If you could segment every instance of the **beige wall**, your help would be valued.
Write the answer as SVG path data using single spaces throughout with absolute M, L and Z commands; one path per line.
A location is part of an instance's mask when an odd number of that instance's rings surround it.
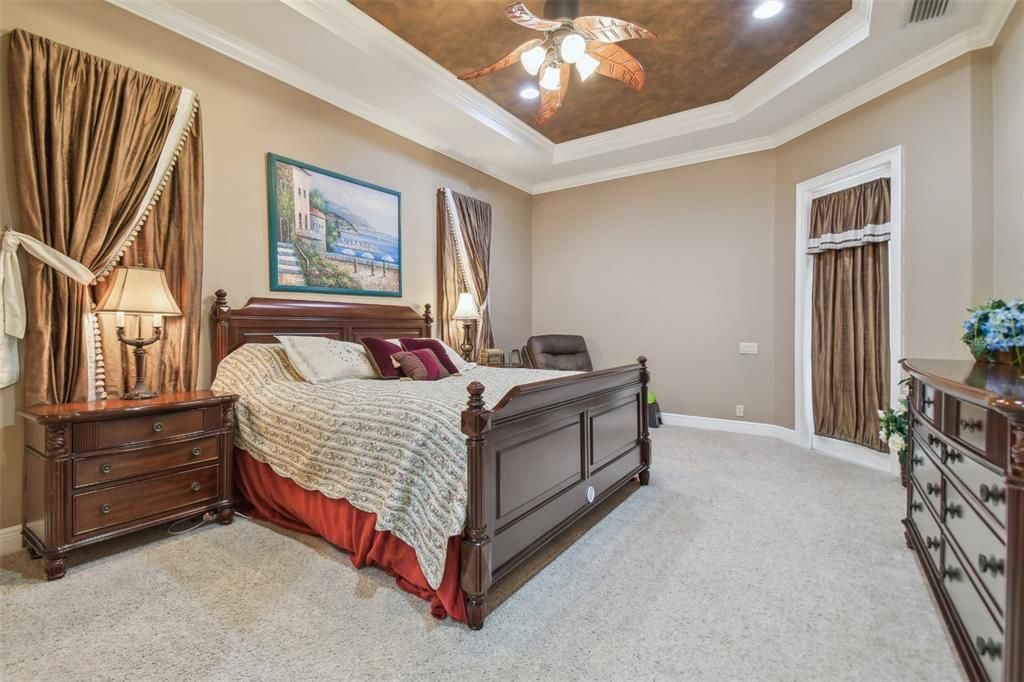
M 993 131 L 994 253 L 994 270 L 993 295 L 1005 298 L 1024 298 L 1024 3 L 1018 2 L 1002 31 L 992 52 Z
M 271 151 L 402 191 L 404 297 L 400 301 L 419 307 L 435 298 L 435 190 L 444 185 L 492 203 L 494 226 L 492 253 L 492 310 L 496 342 L 504 347 L 522 343 L 530 333 L 531 197 L 520 191 L 404 139 L 121 10 L 101 2 L 4 2 L 0 24 L 3 34 L 18 26 L 198 91 L 202 105 L 206 161 L 205 270 L 203 289 L 207 303 L 216 288 L 227 288 L 231 304 L 240 305 L 250 296 L 269 295 L 266 200 L 265 153 Z M 19 391 L 16 387 L 0 392 L 0 422 L 3 451 L 0 455 L 0 528 L 20 523 L 21 429 L 13 413 Z M 18 214 L 12 195 L 9 118 L 3 114 L 3 174 L 0 215 L 6 225 Z M 208 358 L 203 358 L 202 386 L 208 384 Z M 393 299 L 356 298 L 365 302 L 397 302 Z M 6 68 L 7 38 L 0 44 Z M 207 330 L 204 325 L 203 351 L 208 353 Z

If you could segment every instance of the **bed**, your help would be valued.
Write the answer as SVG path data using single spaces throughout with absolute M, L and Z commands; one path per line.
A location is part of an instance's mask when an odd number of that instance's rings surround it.
M 646 404 L 649 375 L 643 356 L 633 365 L 575 374 L 479 367 L 438 382 L 367 381 L 309 388 L 291 380 L 272 346 L 247 348 L 228 361 L 217 382 L 249 387 L 236 408 L 240 442 L 265 453 L 237 453 L 236 487 L 262 517 L 293 529 L 315 533 L 349 552 L 357 565 L 374 564 L 395 576 L 399 586 L 431 601 L 435 616 L 448 614 L 477 630 L 484 625 L 489 587 L 633 478 L 649 484 L 651 453 Z M 432 322 L 429 304 L 422 315 L 406 306 L 258 298 L 233 311 L 221 289 L 214 300 L 214 371 L 233 352 L 249 344 L 277 344 L 276 335 L 312 335 L 352 342 L 364 337 L 430 337 Z M 354 449 L 371 450 L 397 433 L 396 421 L 419 425 L 418 448 L 437 451 L 439 457 L 413 456 L 378 462 L 379 476 L 336 477 L 331 485 L 304 479 L 306 471 L 318 472 L 341 456 L 302 439 L 289 419 L 325 422 Z M 404 487 L 411 469 L 437 469 L 426 497 Z M 381 437 L 364 418 L 374 441 L 359 441 L 359 410 L 371 411 L 389 434 Z M 271 373 L 240 381 L 233 373 L 257 364 L 272 367 Z M 388 498 L 377 502 L 385 519 L 366 513 L 360 495 Z M 402 515 L 409 508 L 417 508 L 415 524 Z M 278 443 L 277 460 L 269 444 Z M 417 530 L 425 521 L 432 531 Z M 253 357 L 238 361 L 243 352 Z

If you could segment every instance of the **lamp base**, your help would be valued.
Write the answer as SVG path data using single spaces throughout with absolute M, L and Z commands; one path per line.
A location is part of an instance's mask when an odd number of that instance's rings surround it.
M 153 398 L 158 396 L 158 393 L 149 390 L 143 385 L 140 390 L 138 386 L 128 393 L 123 395 L 121 399 L 128 400 L 140 400 Z
M 117 327 L 118 340 L 134 348 L 134 354 L 136 370 L 136 382 L 133 390 L 121 396 L 125 400 L 138 400 L 154 398 L 159 393 L 149 390 L 145 383 L 144 377 L 145 359 L 145 347 L 159 340 L 161 333 L 161 327 L 154 328 L 154 333 L 151 337 L 144 339 L 132 339 L 124 335 L 124 327 Z
M 461 354 L 464 360 L 471 362 L 473 361 L 472 354 L 473 350 L 472 331 L 472 322 L 466 322 L 462 324 L 464 330 L 463 339 L 460 348 Z

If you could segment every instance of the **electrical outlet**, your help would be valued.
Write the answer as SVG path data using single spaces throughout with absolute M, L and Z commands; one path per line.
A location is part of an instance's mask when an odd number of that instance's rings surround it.
M 735 414 L 739 417 L 743 417 L 744 415 L 744 406 L 742 405 L 736 405 Z
M 755 342 L 740 342 L 739 347 L 739 354 L 748 354 L 755 355 L 759 353 L 758 348 L 758 344 Z

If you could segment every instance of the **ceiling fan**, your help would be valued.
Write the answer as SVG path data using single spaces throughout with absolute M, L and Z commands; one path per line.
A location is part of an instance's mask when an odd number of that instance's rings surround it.
M 541 125 L 552 118 L 564 102 L 570 78 L 570 65 L 574 65 L 581 79 L 585 81 L 593 73 L 620 81 L 637 91 L 641 91 L 645 83 L 644 69 L 636 58 L 616 43 L 626 40 L 655 38 L 656 34 L 642 26 L 617 18 L 598 16 L 577 16 L 579 0 L 547 0 L 543 18 L 536 16 L 522 3 L 509 4 L 505 9 L 506 18 L 521 26 L 542 32 L 544 37 L 527 41 L 502 58 L 487 66 L 459 76 L 459 80 L 469 80 L 488 75 L 508 67 L 518 61 L 531 76 L 539 75 L 540 109 L 534 125 Z

